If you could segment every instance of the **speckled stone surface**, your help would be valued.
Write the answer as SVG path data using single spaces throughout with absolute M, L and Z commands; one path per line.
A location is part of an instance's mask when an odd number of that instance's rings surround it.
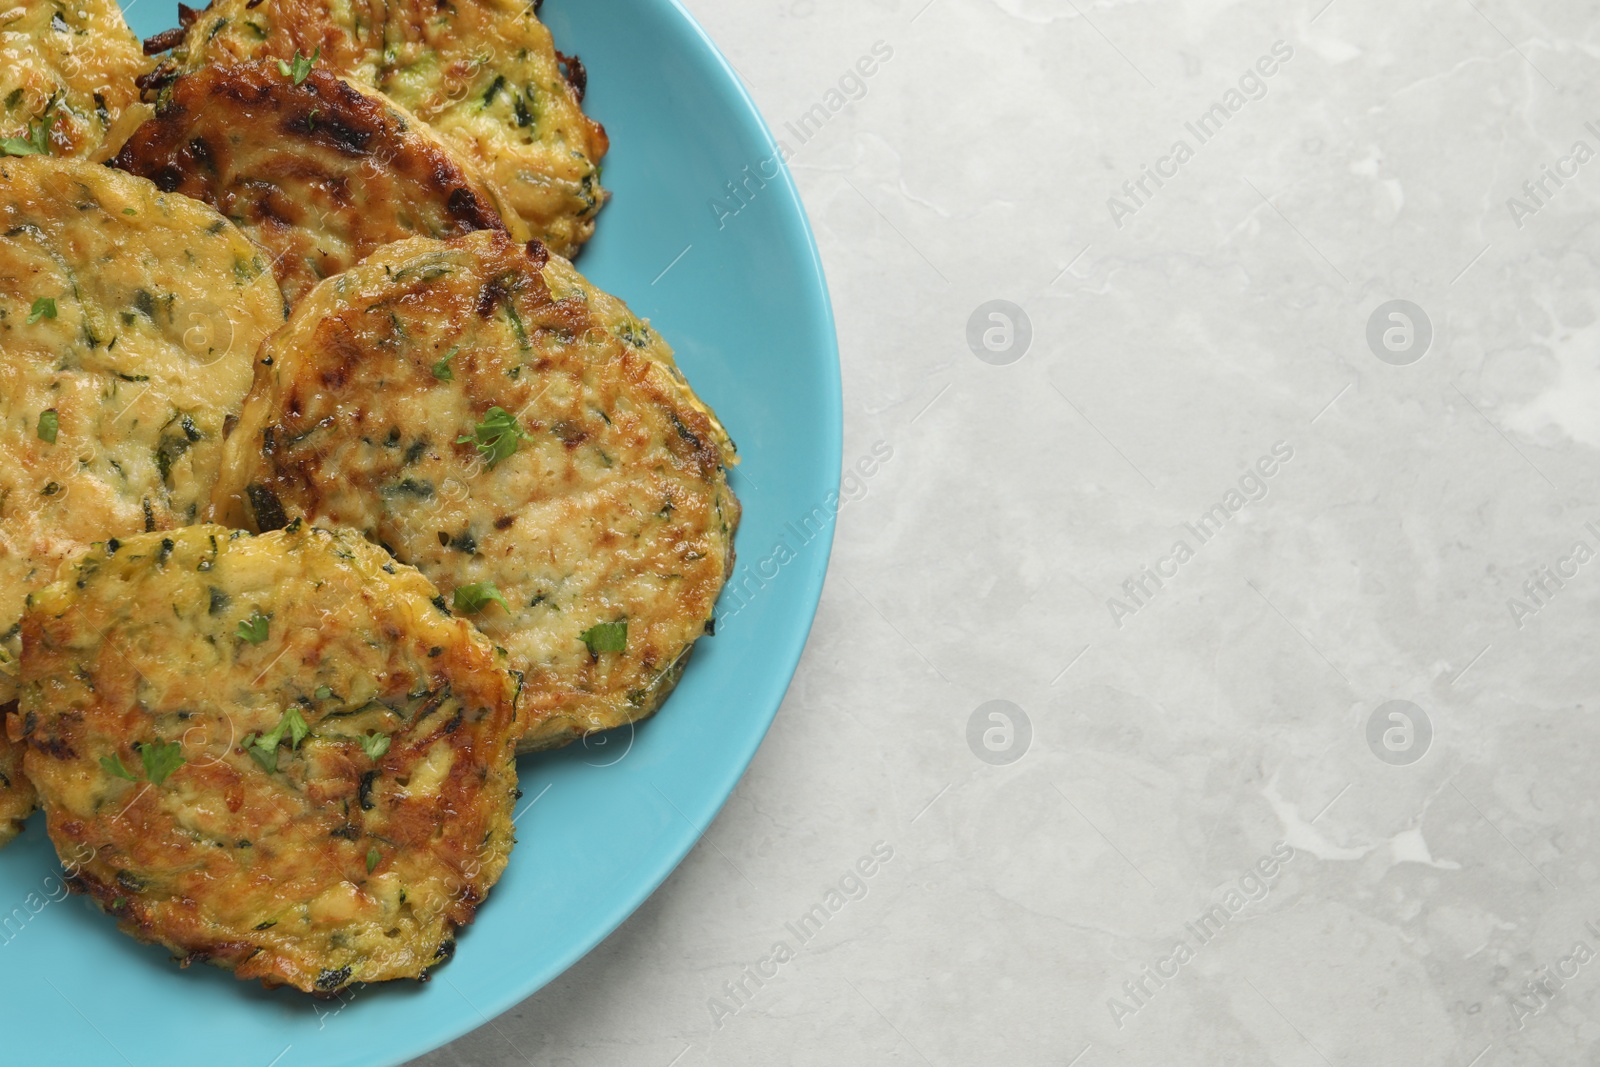
M 519 1008 L 417 1064 L 663 1067 L 715 1064 L 1600 1065 L 1600 832 L 1595 620 L 1600 609 L 1600 296 L 1595 258 L 1600 180 L 1600 4 L 1562 0 L 1138 2 L 1124 0 L 691 0 L 776 130 L 813 116 L 793 160 L 829 273 L 843 352 L 847 501 L 812 641 L 774 728 L 724 813 L 662 890 L 596 951 Z

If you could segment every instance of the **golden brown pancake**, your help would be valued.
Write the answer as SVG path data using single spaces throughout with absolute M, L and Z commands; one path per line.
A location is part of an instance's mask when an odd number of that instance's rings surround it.
M 183 196 L 163 194 L 149 182 L 106 167 L 45 156 L 0 160 L 0 416 L 0 705 L 15 699 L 20 620 L 25 594 L 53 579 L 59 565 L 93 541 L 195 522 L 209 501 L 220 463 L 224 430 L 238 416 L 259 341 L 283 322 L 282 297 L 258 249 L 212 208 Z
M 587 76 L 580 61 L 557 52 L 549 32 L 526 0 L 455 0 L 442 6 L 434 0 L 338 0 L 217 0 L 190 23 L 169 65 L 182 70 L 263 58 L 292 65 L 295 58 L 317 57 L 317 64 L 380 91 L 425 121 L 487 174 L 518 221 L 506 220 L 515 238 L 537 237 L 558 254 L 573 257 L 592 234 L 595 217 L 609 195 L 600 186 L 600 161 L 609 146 L 603 127 L 583 114 L 582 103 Z
M 152 180 L 159 188 L 205 201 L 233 221 L 269 253 L 275 275 L 291 307 L 315 282 L 344 270 L 383 245 L 412 236 L 451 237 L 476 230 L 505 228 L 494 192 L 478 171 L 425 125 L 373 91 L 314 66 L 298 84 L 265 61 L 236 66 L 208 66 L 178 78 L 162 95 L 155 117 L 135 131 L 113 160 L 114 166 Z
M 183 962 L 207 960 L 244 978 L 328 995 L 352 983 L 423 977 L 452 954 L 455 938 L 503 871 L 513 840 L 515 685 L 500 653 L 470 625 L 444 611 L 430 582 L 350 531 L 331 533 L 299 525 L 259 537 L 209 524 L 103 542 L 32 598 L 24 623 L 23 686 L 13 730 L 60 856 L 87 856 L 71 883 L 117 919 L 125 933 L 166 946 Z
M 270 528 L 294 517 L 357 529 L 435 581 L 455 610 L 468 614 L 526 677 L 524 750 L 549 747 L 652 714 L 675 684 L 694 642 L 711 628 L 714 604 L 730 570 L 740 507 L 726 480 L 736 453 L 721 424 L 690 390 L 657 332 L 540 246 L 515 244 L 504 233 L 485 231 L 444 242 L 417 238 L 390 246 L 315 288 L 262 351 L 255 387 L 233 436 L 217 502 L 221 520 Z

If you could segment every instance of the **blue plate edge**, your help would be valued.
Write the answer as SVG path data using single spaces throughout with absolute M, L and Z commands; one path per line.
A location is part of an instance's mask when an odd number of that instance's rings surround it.
M 640 883 L 640 890 L 597 926 L 595 936 L 553 964 L 548 975 L 530 988 L 518 987 L 484 1005 L 471 1004 L 482 1019 L 447 1029 L 442 1037 L 397 1059 L 385 1060 L 380 1067 L 401 1067 L 477 1030 L 537 994 L 607 939 L 650 898 L 679 866 L 719 816 L 768 734 L 794 677 L 813 628 L 835 540 L 838 516 L 834 513 L 821 551 L 802 571 L 804 599 L 811 607 L 800 638 L 782 673 L 782 685 L 761 732 L 737 761 L 735 770 L 713 792 L 721 798 L 704 814 L 704 827 L 685 839 L 661 867 Z M 706 49 L 737 94 L 737 98 L 779 166 L 780 189 L 796 209 L 800 242 L 808 257 L 820 297 L 817 325 L 832 354 L 825 383 L 830 421 L 823 433 L 832 477 L 823 492 L 838 495 L 842 478 L 843 444 L 843 396 L 836 323 L 823 262 L 805 206 L 787 163 L 779 154 L 775 137 L 738 73 L 681 0 L 655 0 L 671 6 Z

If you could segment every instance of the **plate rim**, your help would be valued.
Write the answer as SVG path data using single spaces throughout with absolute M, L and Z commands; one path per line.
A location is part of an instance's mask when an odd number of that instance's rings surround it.
M 842 480 L 844 410 L 839 338 L 827 277 L 811 220 L 780 144 L 740 75 L 682 0 L 628 0 L 640 17 L 660 19 L 663 45 L 725 120 L 734 143 L 759 158 L 777 160 L 776 176 L 761 172 L 774 206 L 768 230 L 783 246 L 782 269 L 793 294 L 781 301 L 794 312 L 795 335 L 808 339 L 792 363 L 803 369 L 808 408 L 815 404 L 818 413 L 799 426 L 805 443 L 798 488 L 776 492 L 774 509 L 826 504 L 827 520 L 802 557 L 786 565 L 781 609 L 770 618 L 771 652 L 760 657 L 764 669 L 740 676 L 738 714 L 743 723 L 719 736 L 715 760 L 695 772 L 704 784 L 686 801 L 674 796 L 669 801 L 684 818 L 669 820 L 649 848 L 641 848 L 637 865 L 619 871 L 605 906 L 588 912 L 574 939 L 534 946 L 536 950 L 491 967 L 486 980 L 480 970 L 453 977 L 448 966 L 434 977 L 460 989 L 454 1008 L 428 1013 L 426 1018 L 391 1031 L 352 1019 L 368 1043 L 363 1047 L 308 1047 L 301 1053 L 316 1062 L 343 1067 L 400 1067 L 477 1031 L 541 991 L 590 954 L 648 901 L 704 838 L 732 796 L 766 738 L 789 691 L 815 624 L 837 534 L 837 506 Z M 514 909 L 529 898 L 505 898 L 501 903 Z M 769 358 L 758 348 L 748 353 L 751 361 Z M 123 13 L 137 0 L 115 0 Z M 524 759 L 518 772 L 533 767 Z
M 837 512 L 829 520 L 820 552 L 802 566 L 800 598 L 807 614 L 798 641 L 771 676 L 771 706 L 759 714 L 766 720 L 735 759 L 723 767 L 727 779 L 712 792 L 718 798 L 700 813 L 705 820 L 702 829 L 685 828 L 662 862 L 637 881 L 636 886 L 573 949 L 553 959 L 545 971 L 525 983 L 507 984 L 497 995 L 471 1005 L 481 1018 L 474 1020 L 464 1013 L 461 1023 L 445 1026 L 415 1051 L 376 1063 L 373 1067 L 400 1067 L 478 1030 L 541 991 L 591 953 L 641 907 L 680 866 L 722 812 L 765 739 L 790 688 L 814 626 L 836 536 Z M 809 311 L 825 341 L 822 388 L 828 424 L 818 428 L 823 448 L 821 459 L 832 473 L 824 476 L 823 493 L 838 496 L 842 479 L 843 445 L 843 388 L 836 320 L 821 255 L 804 201 L 768 123 L 732 64 L 681 0 L 639 0 L 665 8 L 679 19 L 732 92 L 736 112 L 742 109 L 746 121 L 780 168 L 775 184 L 794 209 L 784 213 L 783 228 L 793 231 L 804 257 L 805 276 L 814 281 L 816 300 Z

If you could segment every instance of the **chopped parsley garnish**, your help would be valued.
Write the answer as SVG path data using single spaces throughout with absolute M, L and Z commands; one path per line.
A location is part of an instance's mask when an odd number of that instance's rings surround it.
M 505 597 L 491 581 L 465 585 L 457 588 L 454 593 L 453 604 L 455 611 L 465 614 L 476 614 L 482 611 L 492 602 L 497 602 L 510 614 L 511 608 Z
M 317 700 L 326 700 L 332 697 L 332 690 L 326 686 L 318 686 L 314 693 Z
M 277 769 L 277 749 L 276 745 L 265 747 L 265 739 L 258 739 L 252 734 L 245 739 L 243 746 L 250 756 L 268 773 L 275 773 Z
M 40 297 L 33 302 L 30 309 L 30 313 L 26 321 L 30 325 L 34 324 L 41 318 L 56 319 L 58 312 L 55 299 L 48 297 Z
M 287 732 L 291 749 L 296 749 L 309 733 L 309 727 L 298 707 L 291 706 L 282 716 L 276 727 L 270 732 L 259 735 L 251 733 L 242 740 L 241 746 L 267 773 L 275 773 L 278 765 L 278 750 Z
M 138 751 L 145 770 L 147 780 L 153 784 L 159 786 L 186 761 L 181 752 L 181 743 L 176 741 L 150 744 L 144 743 L 135 743 L 134 748 Z
M 267 640 L 269 629 L 269 619 L 258 610 L 254 612 L 248 620 L 242 621 L 237 625 L 236 636 L 240 639 L 253 644 L 259 644 Z
M 309 727 L 298 707 L 290 707 L 285 713 L 280 723 L 279 730 L 287 728 L 291 738 L 291 747 L 296 749 L 309 733 Z
M 377 848 L 375 847 L 369 849 L 366 859 L 366 868 L 369 875 L 381 861 L 381 854 Z
M 100 758 L 99 763 L 103 770 L 110 775 L 132 781 L 139 780 L 122 763 L 119 753 L 114 755 Z
M 55 121 L 55 116 L 51 116 L 38 123 L 30 123 L 28 136 L 24 138 L 0 138 L 0 154 L 11 156 L 23 156 L 48 153 L 49 145 L 49 133 Z
M 391 744 L 391 739 L 387 734 L 369 733 L 358 738 L 364 751 L 369 758 L 375 761 L 379 759 L 388 752 Z
M 181 743 L 176 741 L 151 743 L 137 742 L 132 746 L 140 757 L 144 772 L 144 779 L 155 785 L 162 785 L 170 775 L 186 762 L 183 756 Z M 100 767 L 109 775 L 131 781 L 141 780 L 123 764 L 119 753 L 99 759 Z
M 622 652 L 626 649 L 628 620 L 624 619 L 615 622 L 598 624 L 583 632 L 580 636 L 592 655 L 596 656 L 604 652 Z
M 517 423 L 515 416 L 498 406 L 490 408 L 472 435 L 461 435 L 456 443 L 474 443 L 480 453 L 487 458 L 490 469 L 516 452 L 519 440 L 534 440 L 532 436 L 524 432 Z
M 295 86 L 303 83 L 313 66 L 320 59 L 320 45 L 309 58 L 303 57 L 297 48 L 291 62 L 286 62 L 281 59 L 277 61 L 278 69 L 283 76 L 291 78 Z
M 444 357 L 433 365 L 432 372 L 435 378 L 442 381 L 450 381 L 454 379 L 453 372 L 448 362 L 459 352 L 459 345 L 451 349 Z
M 59 416 L 55 409 L 47 409 L 40 414 L 36 432 L 38 438 L 48 443 L 54 444 L 57 440 L 59 427 Z

